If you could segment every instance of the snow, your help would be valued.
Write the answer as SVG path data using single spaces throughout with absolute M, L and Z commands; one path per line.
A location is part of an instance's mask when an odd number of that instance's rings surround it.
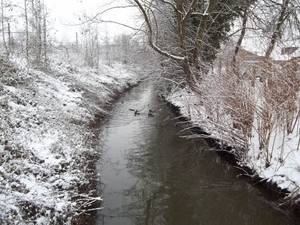
M 284 129 L 284 125 L 280 122 L 275 125 L 270 135 L 270 142 L 266 149 L 260 149 L 258 119 L 254 119 L 252 126 L 252 130 L 251 137 L 245 139 L 233 125 L 232 119 L 226 111 L 224 105 L 217 103 L 216 98 L 222 102 L 224 95 L 220 95 L 220 90 L 216 88 L 204 89 L 201 96 L 195 93 L 191 90 L 187 88 L 177 89 L 166 97 L 168 101 L 179 108 L 181 115 L 189 119 L 193 126 L 199 127 L 210 135 L 208 136 L 228 145 L 232 146 L 238 160 L 239 167 L 247 167 L 255 171 L 254 174 L 247 174 L 251 176 L 258 176 L 262 179 L 275 184 L 280 188 L 289 192 L 285 199 L 292 198 L 295 202 L 299 202 L 300 190 L 300 155 L 299 142 L 300 132 L 299 127 L 300 123 L 296 120 L 296 127 L 293 132 L 287 135 Z M 258 108 L 259 103 L 258 99 L 262 99 L 261 93 L 256 90 L 256 103 Z M 194 138 L 201 137 L 204 135 L 191 135 L 186 138 Z M 202 103 L 209 98 L 211 104 Z M 244 149 L 244 153 L 240 154 L 239 148 Z M 254 87 L 259 89 L 259 83 Z M 269 165 L 265 164 L 269 159 Z M 269 155 L 265 154 L 268 150 Z
M 74 200 L 74 196 L 80 196 L 79 187 L 83 186 L 89 182 L 87 161 L 86 157 L 93 157 L 97 155 L 93 147 L 94 131 L 88 127 L 97 115 L 105 115 L 107 105 L 121 92 L 130 86 L 137 84 L 140 79 L 134 69 L 117 63 L 111 67 L 102 64 L 96 69 L 87 68 L 79 65 L 73 65 L 69 62 L 63 62 L 55 55 L 51 60 L 49 73 L 33 69 L 26 69 L 22 64 L 22 59 L 15 58 L 12 64 L 1 62 L 8 71 L 3 71 L 0 80 L 0 180 L 0 218 L 1 224 L 54 224 L 58 221 L 62 221 L 66 224 L 70 224 L 73 216 L 82 212 L 81 205 L 92 200 L 102 200 L 88 195 L 78 201 Z M 15 68 L 15 72 L 9 72 L 9 68 Z

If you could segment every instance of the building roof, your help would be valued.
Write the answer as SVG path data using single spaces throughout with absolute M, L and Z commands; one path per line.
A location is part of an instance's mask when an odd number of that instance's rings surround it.
M 244 61 L 256 63 L 254 62 L 262 62 L 264 61 L 264 57 L 262 56 L 260 56 L 256 54 L 246 50 L 242 48 L 240 48 L 238 55 L 238 57 L 242 59 Z

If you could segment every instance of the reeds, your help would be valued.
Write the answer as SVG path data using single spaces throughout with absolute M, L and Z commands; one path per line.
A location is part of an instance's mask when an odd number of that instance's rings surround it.
M 300 138 L 297 146 L 286 148 L 286 142 L 290 135 L 300 135 L 299 126 L 300 108 L 299 101 L 300 79 L 298 62 L 296 59 L 282 62 L 264 62 L 247 65 L 245 62 L 240 62 L 237 67 L 233 68 L 232 64 L 225 58 L 221 58 L 213 72 L 204 78 L 201 86 L 203 95 L 200 97 L 209 119 L 216 130 L 223 139 L 228 141 L 230 145 L 237 146 L 244 150 L 239 152 L 239 157 L 245 158 L 247 153 L 251 149 L 255 154 L 256 159 L 264 160 L 265 167 L 269 167 L 275 154 L 279 162 L 283 162 L 285 157 L 289 152 L 287 151 L 299 150 Z M 258 148 L 253 151 L 253 147 Z

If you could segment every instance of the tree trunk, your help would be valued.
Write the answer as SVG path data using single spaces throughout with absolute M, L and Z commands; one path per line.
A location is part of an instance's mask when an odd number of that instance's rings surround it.
M 42 48 L 42 28 L 41 19 L 42 15 L 41 8 L 41 4 L 40 0 L 36 0 L 36 16 L 35 14 L 37 27 L 36 34 L 36 36 L 38 44 L 37 53 L 37 62 L 39 66 L 41 64 Z
M 284 23 L 288 16 L 287 16 L 289 13 L 287 9 L 288 9 L 288 7 L 290 0 L 283 0 L 282 8 L 278 19 L 277 22 L 275 29 L 272 35 L 270 43 L 266 51 L 265 56 L 265 60 L 268 61 L 274 49 L 275 45 L 276 44 L 278 39 L 280 39 L 281 33 L 281 29 L 284 24 Z
M 6 53 L 6 57 L 8 60 L 9 56 L 9 52 L 6 40 L 5 33 L 4 17 L 4 4 L 3 0 L 1 0 L 1 17 L 2 33 L 2 37 L 3 43 Z
M 29 63 L 29 31 L 28 20 L 27 5 L 27 0 L 24 0 L 24 9 L 25 25 L 25 36 L 26 36 L 25 41 L 25 45 L 26 59 L 28 65 Z
M 211 18 L 211 14 L 214 8 L 218 1 L 219 0 L 210 0 L 206 9 L 205 8 L 205 12 L 201 15 L 200 22 L 199 26 L 198 27 L 195 46 L 193 53 L 193 67 L 198 70 L 200 69 L 199 60 L 200 54 L 202 50 L 204 37 L 207 30 L 207 26 L 208 20 L 213 20 L 213 18 Z
M 47 63 L 48 65 L 47 58 L 47 49 L 48 51 L 47 46 L 47 10 L 44 4 L 44 1 L 42 6 L 43 8 L 43 47 L 44 63 L 44 69 L 47 70 Z
M 234 73 L 238 75 L 240 78 L 240 75 L 238 69 L 237 60 L 236 58 L 238 54 L 243 40 L 246 32 L 246 26 L 248 18 L 248 8 L 245 8 L 242 17 L 243 18 L 242 25 L 241 33 L 240 35 L 237 43 L 235 49 L 233 56 L 232 63 Z

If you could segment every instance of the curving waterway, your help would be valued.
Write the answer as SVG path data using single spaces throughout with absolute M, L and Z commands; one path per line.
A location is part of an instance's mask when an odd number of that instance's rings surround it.
M 98 187 L 102 192 L 104 209 L 97 215 L 96 224 L 107 225 L 146 225 L 150 224 L 173 225 L 261 225 L 297 224 L 296 220 L 287 211 L 279 209 L 271 197 L 254 187 L 239 176 L 240 172 L 224 161 L 200 139 L 189 140 L 182 138 L 184 126 L 177 120 L 167 106 L 157 100 L 154 85 L 150 82 L 145 82 L 123 95 L 115 105 L 109 118 L 101 128 L 99 139 L 99 144 L 102 157 L 99 162 L 97 168 L 102 180 Z M 149 109 L 155 110 L 155 116 L 148 116 Z M 136 116 L 133 110 L 138 110 L 140 114 Z

